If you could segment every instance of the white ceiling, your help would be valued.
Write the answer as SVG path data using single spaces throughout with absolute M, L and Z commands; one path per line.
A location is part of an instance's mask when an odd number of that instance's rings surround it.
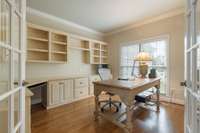
M 64 19 L 83 26 L 90 28 L 103 33 L 107 33 L 117 29 L 131 24 L 149 17 L 153 17 L 167 12 L 179 8 L 183 8 L 185 0 L 28 0 L 27 3 L 28 6 L 35 9 Z

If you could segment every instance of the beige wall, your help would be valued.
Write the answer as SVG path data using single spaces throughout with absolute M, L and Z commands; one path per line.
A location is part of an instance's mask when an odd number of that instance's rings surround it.
M 67 64 L 53 64 L 43 63 L 45 64 L 39 63 L 27 63 L 26 68 L 26 79 L 34 79 L 50 77 L 64 76 L 77 75 L 88 75 L 96 73 L 96 67 L 95 65 L 85 64 L 83 61 L 82 56 L 82 52 L 78 50 L 74 50 L 70 49 L 69 54 L 68 60 Z M 93 34 L 70 27 L 58 22 L 59 21 L 49 19 L 48 17 L 46 18 L 43 16 L 28 13 L 27 16 L 27 20 L 28 22 L 51 28 L 69 33 L 79 35 L 93 39 L 103 40 L 102 37 L 103 36 L 98 36 L 95 34 Z
M 169 43 L 169 86 L 170 90 L 176 90 L 172 92 L 174 93 L 174 98 L 179 99 L 183 99 L 183 88 L 179 85 L 182 80 L 183 82 L 184 78 L 184 26 L 185 24 L 184 15 L 179 15 L 177 16 L 176 16 L 165 19 L 155 22 L 138 27 L 125 31 L 108 36 L 104 39 L 110 44 L 109 51 L 110 49 L 110 62 L 114 76 L 118 78 L 119 66 L 119 45 L 123 43 L 128 42 L 145 39 L 162 35 L 169 35 L 170 38 Z

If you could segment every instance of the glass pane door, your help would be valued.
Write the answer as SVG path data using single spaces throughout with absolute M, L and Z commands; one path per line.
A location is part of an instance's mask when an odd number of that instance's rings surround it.
M 25 95 L 25 91 L 22 85 L 23 78 L 26 73 L 22 73 L 22 68 L 26 68 L 22 65 L 26 65 L 25 64 L 22 59 L 25 57 L 23 49 L 24 41 L 23 36 L 25 25 L 25 0 L 0 0 L 0 73 L 1 71 L 0 78 L 0 133 L 25 133 Z

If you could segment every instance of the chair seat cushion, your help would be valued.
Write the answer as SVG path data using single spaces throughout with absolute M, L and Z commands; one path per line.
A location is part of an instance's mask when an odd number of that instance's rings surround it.
M 146 92 L 139 93 L 139 94 L 135 96 L 135 100 L 138 102 L 143 102 L 144 103 L 150 99 L 150 97 L 155 93 L 148 91 L 144 91 Z

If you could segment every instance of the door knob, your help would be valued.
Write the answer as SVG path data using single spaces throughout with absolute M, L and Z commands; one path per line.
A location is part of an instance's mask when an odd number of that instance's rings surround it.
M 27 86 L 25 85 L 29 84 L 27 81 L 23 80 L 22 83 L 23 86 Z M 15 81 L 14 84 L 15 85 L 19 85 L 19 82 Z
M 180 86 L 188 87 L 187 86 L 187 82 L 185 81 L 181 82 L 180 81 Z

